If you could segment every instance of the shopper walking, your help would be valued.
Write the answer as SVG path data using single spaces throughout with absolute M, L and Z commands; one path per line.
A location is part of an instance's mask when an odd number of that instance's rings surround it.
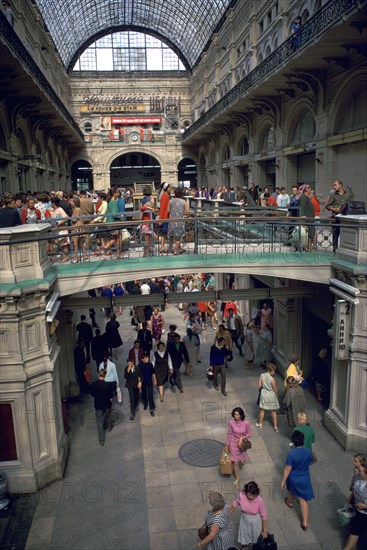
M 239 466 L 242 465 L 249 460 L 247 452 L 243 447 L 243 444 L 250 439 L 252 433 L 250 424 L 245 419 L 245 415 L 244 411 L 241 407 L 237 407 L 232 410 L 232 419 L 230 420 L 228 429 L 225 450 L 230 453 L 230 458 L 233 464 L 235 478 L 234 485 L 239 486 Z
M 219 391 L 218 379 L 218 375 L 222 376 L 221 377 L 221 391 L 224 396 L 227 396 L 226 387 L 226 378 L 225 359 L 231 352 L 225 348 L 225 339 L 222 337 L 218 339 L 217 344 L 212 344 L 210 351 L 210 364 L 209 368 L 213 371 L 214 375 L 213 384 L 215 390 Z
M 112 431 L 112 420 L 111 415 L 113 391 L 112 386 L 105 381 L 105 373 L 104 369 L 101 369 L 98 375 L 98 380 L 92 383 L 90 391 L 91 394 L 94 398 L 94 404 L 96 420 L 97 424 L 98 436 L 101 446 L 104 446 L 105 442 L 105 430 Z
M 277 410 L 279 409 L 279 403 L 277 395 L 277 388 L 274 376 L 276 368 L 272 363 L 268 363 L 266 367 L 266 372 L 261 374 L 258 381 L 258 386 L 260 390 L 260 400 L 259 404 L 260 410 L 258 422 L 256 425 L 259 429 L 262 429 L 265 411 L 270 411 L 272 416 L 274 431 L 278 432 Z
M 294 508 L 294 497 L 298 498 L 302 514 L 301 527 L 305 532 L 308 528 L 309 507 L 307 502 L 315 497 L 314 495 L 309 472 L 309 466 L 313 460 L 310 450 L 303 447 L 304 441 L 304 434 L 299 431 L 295 431 L 292 435 L 292 441 L 295 448 L 288 453 L 282 479 L 281 486 L 282 490 L 287 486 L 287 495 L 285 498 L 286 505 L 290 508 Z

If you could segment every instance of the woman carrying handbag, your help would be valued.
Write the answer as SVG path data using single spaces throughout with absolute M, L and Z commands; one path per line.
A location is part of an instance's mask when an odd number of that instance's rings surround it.
M 229 452 L 231 460 L 233 464 L 235 478 L 234 485 L 239 486 L 239 467 L 243 465 L 244 462 L 248 461 L 248 456 L 247 451 L 251 446 L 249 439 L 251 436 L 251 427 L 248 421 L 245 420 L 245 414 L 242 408 L 237 407 L 232 410 L 232 419 L 229 424 L 225 451 Z
M 208 515 L 204 525 L 199 529 L 198 534 L 200 538 L 203 536 L 202 540 L 198 541 L 196 545 L 197 548 L 202 548 L 207 547 L 208 550 L 228 550 L 232 545 L 232 536 L 230 522 L 230 518 L 228 506 L 225 502 L 223 497 L 220 493 L 214 492 L 209 492 L 209 500 L 212 510 L 208 512 Z

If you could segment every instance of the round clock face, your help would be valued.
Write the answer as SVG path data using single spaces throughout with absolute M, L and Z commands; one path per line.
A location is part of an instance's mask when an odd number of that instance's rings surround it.
M 131 141 L 135 142 L 138 141 L 138 136 L 135 134 L 134 133 L 131 137 Z

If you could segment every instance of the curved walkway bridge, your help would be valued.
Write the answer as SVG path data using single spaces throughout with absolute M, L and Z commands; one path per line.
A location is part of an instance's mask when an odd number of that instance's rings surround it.
M 186 226 L 185 253 L 177 256 L 162 252 L 157 237 L 159 233 L 159 219 L 144 223 L 151 226 L 152 234 L 147 248 L 142 231 L 143 222 L 139 220 L 99 224 L 89 223 L 77 228 L 62 226 L 56 227 L 50 224 L 28 225 L 0 230 L 1 270 L 0 295 L 27 294 L 37 288 L 44 290 L 51 287 L 62 296 L 66 296 L 110 284 L 148 277 L 195 272 L 232 273 L 273 276 L 280 278 L 329 284 L 337 264 L 356 274 L 363 270 L 363 245 L 360 251 L 366 228 L 366 216 L 345 216 L 340 218 L 338 228 L 341 232 L 339 247 L 336 253 L 333 252 L 333 233 L 335 226 L 330 219 L 318 220 L 291 218 L 255 211 L 196 211 L 193 217 L 182 221 Z

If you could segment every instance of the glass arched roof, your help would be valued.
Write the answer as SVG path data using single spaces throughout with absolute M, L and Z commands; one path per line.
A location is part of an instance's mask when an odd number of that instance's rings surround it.
M 220 25 L 227 10 L 230 6 L 235 4 L 237 0 L 35 0 L 43 17 L 45 23 L 66 68 L 70 67 L 85 48 L 97 38 L 115 30 L 125 30 L 132 29 L 159 36 L 176 51 L 187 68 L 191 68 L 195 65 L 212 35 Z

